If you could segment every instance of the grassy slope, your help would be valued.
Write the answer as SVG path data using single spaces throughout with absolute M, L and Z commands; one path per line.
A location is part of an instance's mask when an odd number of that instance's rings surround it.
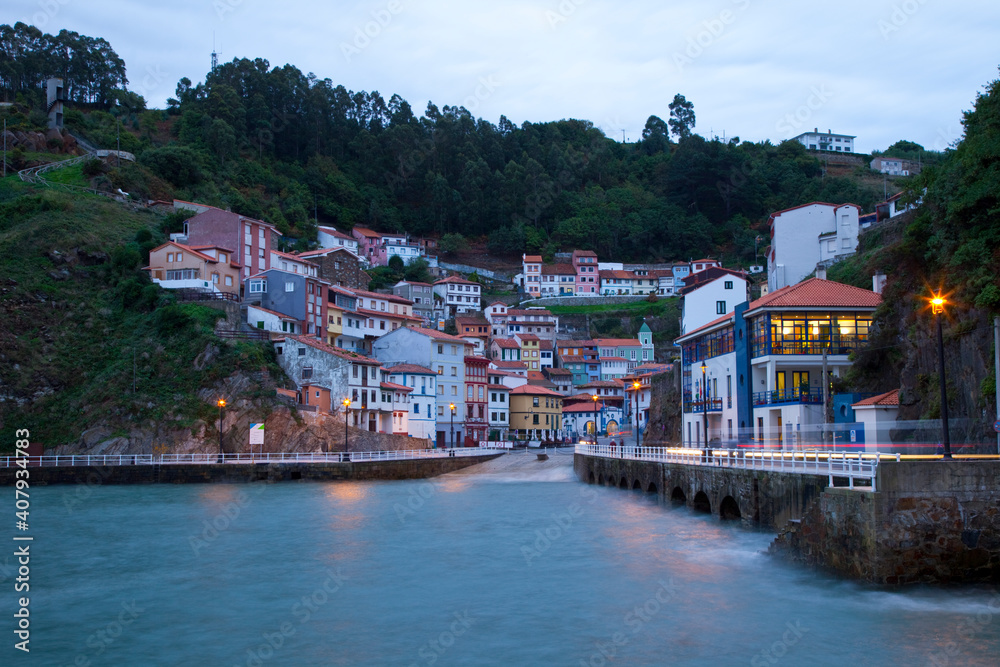
M 274 367 L 265 347 L 251 344 L 220 345 L 211 332 L 219 311 L 196 305 L 173 305 L 161 295 L 156 309 L 138 304 L 123 305 L 121 282 L 139 277 L 135 266 L 111 270 L 112 261 L 71 264 L 54 263 L 50 251 L 113 254 L 113 249 L 131 241 L 140 230 L 149 229 L 158 235 L 162 218 L 147 212 L 134 213 L 102 197 L 72 195 L 32 188 L 9 178 L 0 183 L 0 381 L 0 429 L 29 428 L 33 439 L 49 446 L 75 440 L 87 428 L 99 423 L 123 431 L 166 418 L 189 424 L 212 409 L 197 400 L 195 392 L 239 368 Z M 201 371 L 194 369 L 194 358 L 211 344 L 219 345 L 219 356 Z M 132 393 L 134 349 L 138 392 Z M 61 269 L 69 270 L 69 278 L 58 279 Z M 6 437 L 1 447 L 10 448 Z

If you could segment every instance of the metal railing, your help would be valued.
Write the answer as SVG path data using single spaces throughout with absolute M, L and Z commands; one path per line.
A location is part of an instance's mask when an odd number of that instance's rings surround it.
M 757 392 L 753 393 L 753 405 L 757 406 L 762 405 L 793 403 L 822 404 L 823 400 L 822 392 L 822 388 L 811 388 L 809 389 L 796 389 L 776 390 Z
M 578 454 L 608 458 L 682 464 L 707 467 L 722 467 L 828 476 L 830 487 L 834 486 L 834 478 L 848 478 L 850 488 L 854 488 L 854 479 L 870 480 L 871 491 L 876 491 L 876 476 L 878 463 L 881 458 L 899 461 L 899 455 L 885 455 L 819 451 L 777 452 L 724 449 L 706 449 L 645 447 L 578 444 L 575 450 Z
M 470 448 L 356 452 L 302 453 L 228 453 L 220 455 L 215 453 L 168 454 L 156 455 L 148 454 L 35 456 L 31 457 L 17 456 L 0 457 L 0 467 L 20 467 L 20 461 L 26 461 L 28 466 L 37 467 L 116 466 L 143 465 L 276 463 L 320 463 L 413 460 L 478 456 L 494 453 L 503 453 L 501 449 L 477 447 Z

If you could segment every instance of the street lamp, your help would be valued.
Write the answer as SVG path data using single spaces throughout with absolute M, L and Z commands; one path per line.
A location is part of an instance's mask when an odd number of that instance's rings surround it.
M 451 434 L 452 448 L 456 447 L 455 446 L 454 425 L 454 419 L 456 407 L 454 403 L 449 404 L 450 411 L 451 423 L 450 430 L 451 428 Z
M 223 449 L 222 445 L 223 429 L 223 411 L 227 401 L 223 398 L 219 398 L 217 402 L 219 409 L 219 450 L 217 463 L 223 463 Z
M 352 401 L 348 398 L 344 398 L 342 403 L 345 407 L 345 439 L 344 450 L 345 452 L 349 451 L 348 442 L 348 429 L 349 409 Z
M 593 444 L 597 444 L 598 427 L 597 404 L 599 396 L 595 393 L 591 397 L 594 403 L 594 440 Z
M 707 408 L 707 385 L 706 372 L 707 368 L 705 362 L 703 361 L 700 368 L 702 375 L 702 391 L 703 417 L 704 443 L 707 450 L 708 444 Z
M 942 327 L 942 317 L 947 300 L 939 293 L 935 293 L 930 300 L 932 312 L 937 320 L 937 333 L 938 351 L 940 372 L 939 377 L 941 401 L 943 460 L 951 460 L 952 456 L 950 444 L 948 412 L 946 389 L 945 366 Z
M 634 391 L 635 401 L 635 413 L 636 435 L 636 446 L 640 446 L 639 417 L 639 390 L 641 386 L 640 382 L 638 380 L 634 380 L 632 386 Z

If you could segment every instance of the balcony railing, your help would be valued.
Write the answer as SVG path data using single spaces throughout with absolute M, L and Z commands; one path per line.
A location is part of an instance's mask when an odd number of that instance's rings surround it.
M 822 404 L 823 400 L 822 389 L 811 389 L 789 390 L 776 390 L 760 392 L 755 392 L 753 396 L 753 402 L 754 406 L 781 404 L 794 404 L 798 403 L 815 404 Z
M 685 413 L 691 413 L 714 412 L 721 412 L 723 408 L 723 398 L 712 398 L 705 401 L 689 401 L 685 402 Z

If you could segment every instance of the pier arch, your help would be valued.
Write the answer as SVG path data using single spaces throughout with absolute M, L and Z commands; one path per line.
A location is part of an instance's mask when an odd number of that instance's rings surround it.
M 712 513 L 711 504 L 708 495 L 703 491 L 698 491 L 695 496 L 693 502 L 693 509 L 697 512 Z
M 726 495 L 720 503 L 719 509 L 720 519 L 725 520 L 738 520 L 742 518 L 742 514 L 736 500 L 730 495 Z

